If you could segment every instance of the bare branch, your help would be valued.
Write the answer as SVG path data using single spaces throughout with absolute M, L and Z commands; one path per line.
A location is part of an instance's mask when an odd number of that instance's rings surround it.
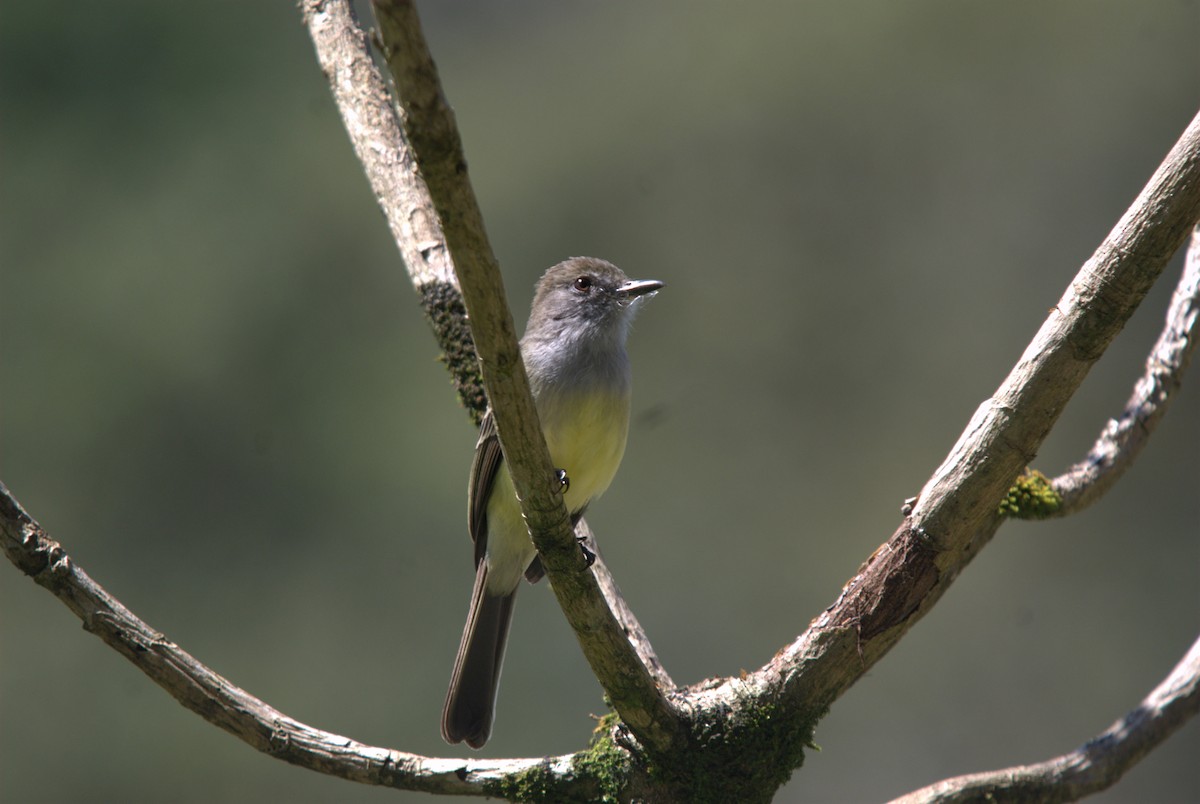
M 261 752 L 299 766 L 362 783 L 407 790 L 468 795 L 496 795 L 495 786 L 511 775 L 542 767 L 556 774 L 571 775 L 574 756 L 480 761 L 430 757 L 361 744 L 349 738 L 308 726 L 282 713 L 221 677 L 133 614 L 90 578 L 26 512 L 0 483 L 0 547 L 15 565 L 54 595 L 82 620 L 85 629 L 102 639 L 186 707 Z
M 321 67 L 329 81 L 331 90 L 352 144 L 422 302 L 462 402 L 478 424 L 487 405 L 466 314 L 440 221 L 425 181 L 417 166 L 416 157 L 406 138 L 390 91 L 373 59 L 367 39 L 356 20 L 349 2 L 304 1 L 300 6 Z
M 705 689 L 703 695 L 730 698 L 751 694 L 769 701 L 781 697 L 806 710 L 828 706 L 884 655 L 907 630 L 927 612 L 1000 526 L 997 504 L 1021 469 L 1033 458 L 1047 433 L 1091 366 L 1118 333 L 1200 215 L 1200 115 L 1196 116 L 1129 210 L 1081 270 L 999 390 L 979 408 L 948 457 L 926 485 L 909 518 L 844 587 L 840 596 L 800 637 L 747 679 L 729 679 L 722 685 Z
M 1172 671 L 1137 707 L 1092 740 L 1069 753 L 1045 762 L 944 780 L 896 799 L 893 804 L 949 804 L 959 802 L 1067 802 L 1101 791 L 1114 784 L 1142 758 L 1200 711 L 1200 638 Z
M 350 139 L 415 284 L 438 282 L 456 285 L 456 279 L 439 220 L 426 184 L 415 164 L 416 156 L 406 140 L 392 97 L 371 56 L 369 44 L 348 3 L 311 1 L 301 4 L 302 14 L 314 44 L 318 61 L 327 78 Z
M 435 187 L 449 209 L 466 211 L 450 215 L 457 227 L 482 229 L 482 221 L 466 171 L 461 139 L 412 3 L 375 2 L 374 7 L 380 27 L 379 40 L 401 100 L 398 112 L 385 121 L 387 141 L 406 154 L 415 151 L 416 164 L 410 159 L 384 162 L 380 167 L 386 172 L 404 173 L 396 181 L 382 180 L 376 190 L 387 215 L 384 192 L 388 186 L 412 184 L 422 222 L 430 218 L 436 227 L 426 230 L 427 241 L 414 240 L 422 231 L 393 226 L 392 231 L 421 294 L 442 348 L 460 352 L 473 369 L 479 365 L 456 278 L 429 187 Z M 652 649 L 648 637 L 621 595 L 606 565 L 599 559 L 592 567 L 610 607 L 646 665 L 665 689 L 674 686 Z M 437 255 L 439 268 L 430 277 L 420 270 L 412 270 L 408 255 L 416 248 L 422 254 Z M 347 44 L 362 51 L 358 56 L 367 58 L 365 42 L 351 16 L 341 20 Z M 476 370 L 474 394 L 463 394 L 478 422 L 488 403 Z M 373 68 L 361 77 L 368 99 L 385 90 L 383 77 Z M 352 97 L 338 96 L 338 104 L 346 121 L 355 119 L 359 101 Z M 463 328 L 463 337 L 444 338 L 439 321 L 447 320 L 454 329 Z M 431 294 L 427 288 L 441 280 L 452 284 L 455 292 Z M 585 522 L 580 522 L 579 535 L 593 538 Z M 379 169 L 365 163 L 369 177 Z M 464 240 L 478 236 L 464 233 Z M 449 360 L 452 373 L 456 361 Z
M 996 394 L 981 406 L 951 452 L 925 487 L 912 513 L 912 524 L 925 530 L 942 549 L 960 550 L 966 543 L 952 534 L 969 533 L 994 515 L 995 507 L 1019 472 L 1032 460 L 1055 421 L 1096 360 L 1127 321 L 1200 216 L 1200 115 L 1196 116 L 1130 208 L 1078 274 Z
M 1120 417 L 1109 421 L 1086 457 L 1050 482 L 1062 501 L 1052 515 L 1059 516 L 1082 510 L 1105 494 L 1134 462 L 1166 411 L 1180 385 L 1197 343 L 1196 332 L 1200 316 L 1200 225 L 1193 229 L 1182 275 L 1170 302 L 1164 328 L 1148 357 L 1144 374 L 1136 383 L 1131 396 Z

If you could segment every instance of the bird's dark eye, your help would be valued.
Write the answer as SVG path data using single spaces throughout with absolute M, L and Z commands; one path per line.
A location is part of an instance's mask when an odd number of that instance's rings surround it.
M 592 286 L 592 278 L 587 275 L 576 278 L 573 284 L 574 289 L 581 292 L 587 292 Z

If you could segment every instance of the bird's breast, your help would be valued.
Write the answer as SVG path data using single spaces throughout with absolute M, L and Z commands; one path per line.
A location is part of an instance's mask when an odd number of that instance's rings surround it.
M 614 392 L 591 389 L 586 391 L 543 394 L 538 401 L 539 416 L 554 466 L 566 472 L 570 483 L 565 496 L 566 505 L 571 514 L 579 511 L 608 488 L 622 459 L 628 431 L 630 396 L 624 389 Z

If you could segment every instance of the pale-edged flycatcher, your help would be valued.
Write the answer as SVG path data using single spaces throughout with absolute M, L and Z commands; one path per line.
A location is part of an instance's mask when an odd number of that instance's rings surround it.
M 528 322 L 520 346 L 533 397 L 553 464 L 564 475 L 564 499 L 574 524 L 587 506 L 609 487 L 624 454 L 630 414 L 631 372 L 625 346 L 630 326 L 640 301 L 653 295 L 664 284 L 654 280 L 630 281 L 618 267 L 599 259 L 576 256 L 549 269 L 538 282 Z M 535 583 L 544 573 L 518 503 L 489 408 L 483 419 L 469 478 L 468 525 L 473 544 L 476 572 L 468 618 L 462 635 L 443 712 L 442 733 L 446 741 L 481 748 L 491 735 L 496 695 L 515 598 L 522 576 Z

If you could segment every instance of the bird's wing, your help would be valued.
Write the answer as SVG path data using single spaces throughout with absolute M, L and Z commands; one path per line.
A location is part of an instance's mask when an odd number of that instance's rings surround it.
M 483 560 L 487 546 L 487 508 L 490 492 L 503 458 L 492 411 L 489 407 L 483 417 L 469 477 L 468 500 L 468 529 L 474 544 L 474 558 L 476 567 Z

